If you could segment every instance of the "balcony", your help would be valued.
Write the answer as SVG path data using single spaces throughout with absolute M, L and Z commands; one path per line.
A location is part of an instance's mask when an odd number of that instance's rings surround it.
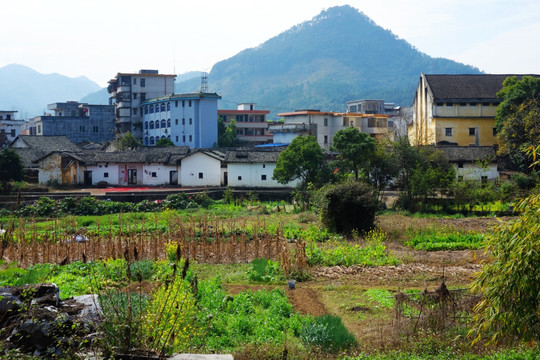
M 118 87 L 116 92 L 119 93 L 127 92 L 131 92 L 131 86 L 129 85 L 122 85 L 118 86 Z
M 292 133 L 309 132 L 311 127 L 307 124 L 283 124 L 281 125 L 271 125 L 268 127 L 268 131 L 272 133 Z
M 236 122 L 236 124 L 235 124 L 237 128 L 247 128 L 262 129 L 266 129 L 269 127 L 269 123 L 265 122 Z M 229 125 L 230 123 L 231 122 L 226 122 L 223 124 Z

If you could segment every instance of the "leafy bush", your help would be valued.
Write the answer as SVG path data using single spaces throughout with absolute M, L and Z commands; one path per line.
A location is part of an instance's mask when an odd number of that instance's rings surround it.
M 348 331 L 339 317 L 331 315 L 327 315 L 315 318 L 313 321 L 308 323 L 303 327 L 300 335 L 301 339 L 305 344 L 317 347 L 323 350 L 327 350 L 334 352 L 349 348 L 357 344 L 355 337 Z
M 376 213 L 380 206 L 379 202 L 372 187 L 366 184 L 358 182 L 346 182 L 344 183 L 327 185 L 320 190 L 316 197 L 316 208 L 318 209 L 321 222 L 330 230 L 339 233 L 349 234 L 354 231 L 361 232 L 366 231 L 372 228 L 374 223 Z
M 248 274 L 249 280 L 259 282 L 272 282 L 281 277 L 281 271 L 279 262 L 270 260 L 263 258 L 259 258 L 252 261 L 252 267 Z

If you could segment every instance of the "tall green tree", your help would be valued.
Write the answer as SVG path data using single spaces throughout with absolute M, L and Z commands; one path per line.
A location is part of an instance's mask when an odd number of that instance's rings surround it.
M 5 148 L 0 151 L 0 184 L 5 184 L 10 181 L 21 181 L 23 177 L 23 166 L 20 158 L 18 154 L 10 148 Z
M 349 127 L 337 131 L 332 140 L 331 150 L 339 153 L 339 156 L 350 169 L 354 172 L 356 181 L 358 181 L 360 172 L 364 172 L 364 177 L 367 177 L 367 170 L 369 166 L 369 162 L 375 151 L 375 139 L 354 127 Z
M 283 151 L 279 155 L 273 175 L 273 179 L 277 180 L 280 183 L 284 184 L 297 179 L 301 179 L 300 188 L 306 188 L 309 183 L 313 184 L 318 187 L 321 186 L 325 178 L 327 167 L 324 166 L 324 154 L 315 137 L 309 136 L 299 136 L 293 139 L 290 145 Z
M 391 147 L 389 144 L 382 142 L 376 142 L 375 150 L 369 161 L 369 169 L 368 167 L 369 180 L 375 188 L 377 196 L 380 197 L 382 192 L 398 174 L 398 163 L 395 154 L 391 151 Z
M 221 117 L 218 117 L 218 147 L 232 147 L 237 146 L 237 142 L 236 137 L 237 133 L 236 120 L 231 120 L 227 126 Z
M 524 154 L 524 150 L 531 146 L 535 146 L 540 143 L 540 78 L 525 76 L 519 81 L 516 77 L 510 77 L 505 80 L 501 91 L 497 94 L 502 100 L 497 109 L 496 124 L 499 142 L 499 153 L 509 155 L 512 161 L 520 171 L 529 171 L 530 158 Z

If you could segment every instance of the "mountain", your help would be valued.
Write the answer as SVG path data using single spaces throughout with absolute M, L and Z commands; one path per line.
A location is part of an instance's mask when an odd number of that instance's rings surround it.
M 463 74 L 481 73 L 479 69 L 442 58 L 433 58 L 420 52 L 404 40 L 377 25 L 369 17 L 348 5 L 328 8 L 309 21 L 299 24 L 254 48 L 247 49 L 228 59 L 219 62 L 214 65 L 208 77 L 210 91 L 215 91 L 223 97 L 221 107 L 229 108 L 240 102 L 256 102 L 259 109 L 269 109 L 274 113 L 303 108 L 318 109 L 329 111 L 344 111 L 346 101 L 368 98 L 381 99 L 401 105 L 411 105 L 420 73 Z M 177 84 L 177 92 L 186 92 L 198 89 L 201 80 L 194 79 Z
M 97 90 L 101 87 L 94 82 L 83 76 L 75 78 L 71 78 L 60 74 L 42 74 L 26 66 L 16 64 L 12 64 L 0 68 L 0 109 L 3 110 L 15 110 L 19 111 L 18 118 L 26 118 L 42 114 L 47 108 L 48 104 L 56 102 L 63 102 L 69 100 L 76 100 L 89 93 Z

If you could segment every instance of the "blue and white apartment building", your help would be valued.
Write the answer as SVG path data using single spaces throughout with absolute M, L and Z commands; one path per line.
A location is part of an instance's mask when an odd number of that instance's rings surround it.
M 159 139 L 168 138 L 177 146 L 188 146 L 192 148 L 210 148 L 218 142 L 217 121 L 217 101 L 222 98 L 215 93 L 200 93 L 171 94 L 161 97 L 146 100 L 141 104 L 143 133 L 143 145 L 153 146 Z

